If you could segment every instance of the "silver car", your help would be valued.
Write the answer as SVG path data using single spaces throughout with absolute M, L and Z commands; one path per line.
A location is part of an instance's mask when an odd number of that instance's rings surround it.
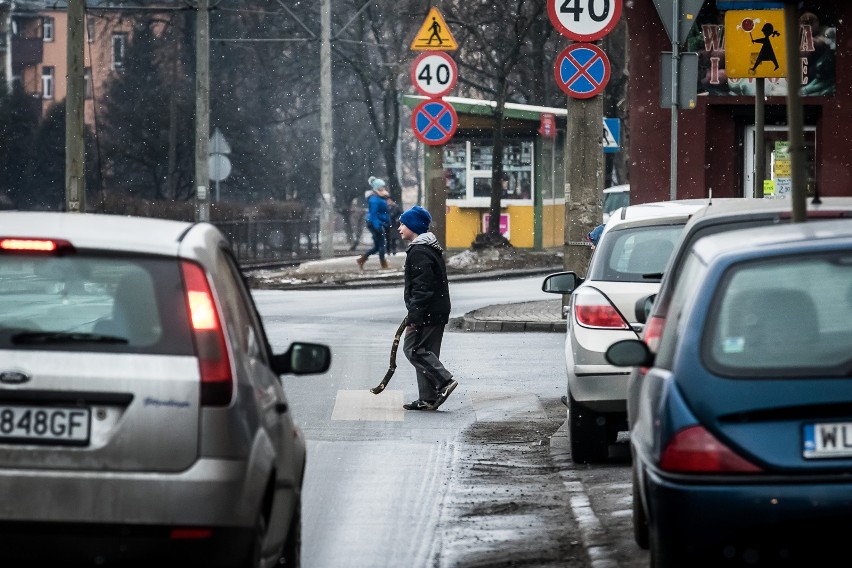
M 608 457 L 609 445 L 615 442 L 620 431 L 627 430 L 626 409 L 628 369 L 611 366 L 604 357 L 607 348 L 618 340 L 636 338 L 643 327 L 636 312 L 644 309 L 640 301 L 654 294 L 659 287 L 663 271 L 689 217 L 707 204 L 707 200 L 682 200 L 630 206 L 613 211 L 592 257 L 585 280 L 573 272 L 562 272 L 549 275 L 543 282 L 542 291 L 571 295 L 566 317 L 565 363 L 566 367 L 568 417 L 572 459 L 580 463 L 605 461 Z
M 24 559 L 36 566 L 52 558 L 95 565 L 132 564 L 252 567 L 299 564 L 301 492 L 305 467 L 305 443 L 290 414 L 280 374 L 324 373 L 330 365 L 330 350 L 324 345 L 294 342 L 285 354 L 272 354 L 260 319 L 228 243 L 214 225 L 92 214 L 1 212 L 0 217 L 0 491 L 0 563 L 7 565 Z

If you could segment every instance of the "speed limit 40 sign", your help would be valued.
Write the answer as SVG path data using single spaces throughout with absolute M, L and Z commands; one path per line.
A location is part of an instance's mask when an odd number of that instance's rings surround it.
M 412 82 L 419 93 L 428 97 L 436 98 L 444 96 L 452 90 L 458 79 L 457 67 L 453 59 L 446 53 L 437 51 L 424 52 L 416 58 L 412 67 L 411 74 Z
M 600 39 L 605 36 L 615 27 L 622 12 L 622 0 L 548 0 L 548 11 L 551 22 L 560 34 L 578 42 L 590 42 Z

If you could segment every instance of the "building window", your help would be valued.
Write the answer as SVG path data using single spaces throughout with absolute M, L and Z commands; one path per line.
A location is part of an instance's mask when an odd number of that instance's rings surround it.
M 119 71 L 123 69 L 127 40 L 127 33 L 114 33 L 112 36 L 112 69 Z
M 455 141 L 443 147 L 443 166 L 448 200 L 460 200 L 456 205 L 472 207 L 488 206 L 490 202 L 491 186 L 491 178 L 492 144 L 490 140 Z M 503 158 L 504 170 L 502 182 L 502 199 L 521 204 L 530 203 L 532 199 L 534 166 L 533 161 L 533 140 L 513 140 L 509 139 L 505 143 Z
M 87 34 L 87 39 L 88 43 L 93 43 L 95 34 L 95 23 L 93 18 L 87 18 L 86 28 Z
M 84 70 L 85 97 L 87 99 L 93 99 L 93 93 L 92 74 L 91 67 L 86 67 Z
M 47 16 L 42 18 L 42 36 L 44 42 L 50 42 L 54 41 L 54 18 Z
M 51 66 L 44 66 L 42 69 L 42 95 L 44 99 L 54 99 L 54 68 Z

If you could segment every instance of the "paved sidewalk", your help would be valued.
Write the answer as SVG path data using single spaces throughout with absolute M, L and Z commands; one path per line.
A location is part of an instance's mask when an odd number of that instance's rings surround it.
M 259 288 L 304 289 L 322 288 L 326 289 L 401 285 L 403 281 L 402 271 L 406 254 L 387 256 L 389 267 L 381 270 L 377 257 L 370 257 L 363 270 L 358 269 L 355 260 L 358 256 L 349 256 L 305 262 L 294 270 L 247 270 L 252 286 Z M 566 328 L 565 320 L 561 316 L 561 298 L 555 295 L 552 300 L 535 301 L 487 306 L 470 312 L 452 322 L 452 326 L 465 331 L 484 332 L 564 332 Z M 560 266 L 552 267 L 487 270 L 473 273 L 448 273 L 448 279 L 452 282 L 467 280 L 498 279 L 534 275 L 544 275 L 562 270 Z
M 564 332 L 566 328 L 566 321 L 561 317 L 562 299 L 557 298 L 553 300 L 536 301 L 517 303 L 493 305 L 469 312 L 461 318 L 460 328 L 466 331 L 487 332 Z

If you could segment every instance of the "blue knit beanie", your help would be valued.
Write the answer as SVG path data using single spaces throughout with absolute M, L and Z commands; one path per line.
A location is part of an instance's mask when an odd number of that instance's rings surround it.
M 413 232 L 417 234 L 422 234 L 428 232 L 432 219 L 430 213 L 422 207 L 419 206 L 415 206 L 410 209 L 401 215 L 400 222 L 410 229 Z
M 386 183 L 382 179 L 372 176 L 368 180 L 373 190 L 378 190 L 386 186 Z

